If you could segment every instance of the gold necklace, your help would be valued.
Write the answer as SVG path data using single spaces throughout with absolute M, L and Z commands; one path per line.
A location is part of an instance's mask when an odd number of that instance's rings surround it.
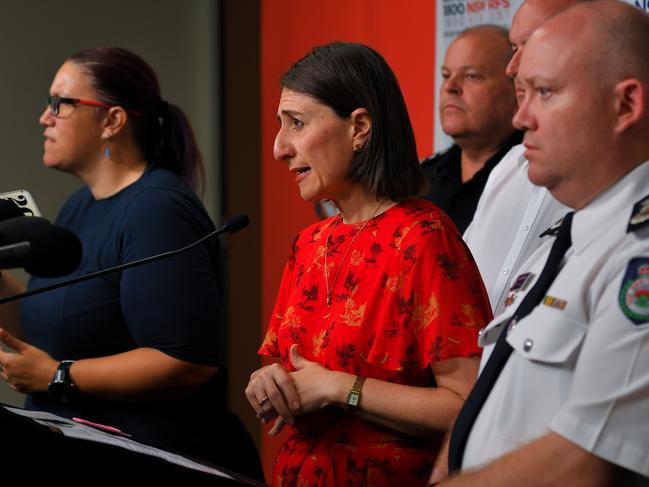
M 359 234 L 366 228 L 369 223 L 376 215 L 383 204 L 381 201 L 370 218 L 364 222 L 360 229 L 355 233 L 351 240 L 349 245 L 346 250 L 341 259 L 337 270 L 330 287 L 328 278 L 329 274 L 329 271 L 327 262 L 328 244 L 334 229 L 342 220 L 342 214 L 340 217 L 331 227 L 325 242 L 324 269 L 324 273 L 326 288 L 326 303 L 329 308 L 332 302 L 332 292 L 347 256 L 355 241 Z

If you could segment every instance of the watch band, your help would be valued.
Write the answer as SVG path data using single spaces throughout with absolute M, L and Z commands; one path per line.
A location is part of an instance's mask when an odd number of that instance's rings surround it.
M 349 409 L 357 408 L 360 402 L 361 396 L 361 391 L 366 377 L 357 376 L 355 381 L 347 396 L 346 404 Z
M 55 377 L 59 376 L 60 380 L 64 380 L 71 383 L 69 368 L 76 362 L 73 360 L 62 360 L 59 365 L 55 373 Z
M 59 364 L 51 381 L 48 385 L 48 392 L 56 399 L 63 402 L 68 402 L 72 397 L 75 391 L 75 386 L 71 379 L 70 368 L 75 362 L 74 360 L 62 360 Z

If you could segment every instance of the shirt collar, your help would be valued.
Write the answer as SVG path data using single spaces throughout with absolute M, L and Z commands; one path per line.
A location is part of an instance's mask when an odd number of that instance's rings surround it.
M 582 209 L 575 213 L 571 230 L 571 235 L 574 251 L 579 254 L 604 233 L 625 234 L 634 204 L 649 193 L 649 161 L 645 161 L 627 174 L 598 196 Z
M 525 152 L 525 148 L 523 144 L 514 145 L 510 150 L 504 157 L 515 158 L 517 166 L 520 169 L 524 167 L 526 168 L 529 164 L 524 154 Z
M 515 147 L 522 147 L 524 153 L 524 148 L 521 143 L 523 138 L 524 133 L 516 129 L 503 143 L 492 157 L 487 160 L 485 165 L 479 170 L 489 172 Z

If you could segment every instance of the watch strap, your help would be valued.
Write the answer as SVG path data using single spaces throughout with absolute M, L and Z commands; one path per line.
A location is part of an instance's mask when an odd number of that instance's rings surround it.
M 49 385 L 51 389 L 52 384 L 65 384 L 74 387 L 71 377 L 70 372 L 70 367 L 76 362 L 73 360 L 62 360 L 59 364 Z
M 75 362 L 75 360 L 62 360 L 59 364 L 57 371 L 62 373 L 62 377 L 71 383 L 70 371 L 69 370 L 71 367 Z M 55 374 L 55 378 L 57 376 L 56 372 Z M 61 377 L 61 375 L 58 376 Z

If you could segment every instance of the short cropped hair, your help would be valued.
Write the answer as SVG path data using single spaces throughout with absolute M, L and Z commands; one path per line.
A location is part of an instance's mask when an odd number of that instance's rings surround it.
M 378 198 L 388 198 L 394 201 L 401 201 L 420 194 L 426 186 L 425 178 L 419 164 L 414 134 L 405 102 L 395 75 L 383 57 L 370 47 L 358 43 L 336 42 L 315 48 L 291 67 L 282 77 L 281 84 L 286 89 L 309 96 L 334 110 L 337 115 L 346 119 L 358 108 L 365 108 L 370 115 L 372 124 L 370 135 L 362 150 L 355 155 L 349 177 Z

